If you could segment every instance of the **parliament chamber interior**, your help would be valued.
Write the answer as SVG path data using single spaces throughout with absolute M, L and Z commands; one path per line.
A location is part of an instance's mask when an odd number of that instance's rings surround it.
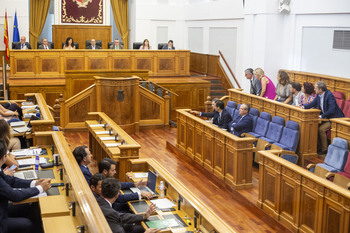
M 256 0 L 50 0 L 3 0 L 0 6 L 0 31 L 4 38 L 0 45 L 0 233 L 34 232 L 149 233 L 309 232 L 324 233 L 333 232 L 350 233 L 350 81 L 347 69 L 350 53 L 350 4 L 346 1 Z

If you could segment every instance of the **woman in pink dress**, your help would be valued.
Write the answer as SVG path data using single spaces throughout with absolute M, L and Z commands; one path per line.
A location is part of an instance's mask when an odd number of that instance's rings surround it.
M 265 77 L 264 71 L 260 68 L 256 68 L 254 71 L 254 73 L 255 77 L 261 81 L 261 85 L 262 89 L 260 96 L 273 100 L 275 100 L 274 99 L 276 95 L 275 90 L 275 86 L 271 80 L 266 76 Z

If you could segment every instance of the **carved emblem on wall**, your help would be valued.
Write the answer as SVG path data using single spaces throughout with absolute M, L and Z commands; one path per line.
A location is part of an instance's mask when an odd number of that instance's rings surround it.
M 90 24 L 103 24 L 103 0 L 61 0 L 61 23 L 69 23 Z
M 124 100 L 124 92 L 121 88 L 119 91 L 118 89 L 117 99 L 120 103 L 121 102 Z

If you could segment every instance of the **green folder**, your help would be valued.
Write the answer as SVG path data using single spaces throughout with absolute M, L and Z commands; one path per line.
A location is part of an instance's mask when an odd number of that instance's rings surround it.
M 171 219 L 163 219 L 159 220 L 151 221 L 146 222 L 147 226 L 150 228 L 164 229 L 168 227 L 175 227 L 179 226 L 179 224 L 177 220 L 173 218 Z

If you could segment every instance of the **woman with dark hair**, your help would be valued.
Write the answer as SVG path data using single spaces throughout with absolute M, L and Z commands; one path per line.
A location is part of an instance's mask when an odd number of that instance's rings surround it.
M 63 49 L 69 50 L 73 50 L 76 49 L 74 43 L 73 39 L 72 37 L 68 37 L 66 40 L 65 44 L 64 45 Z
M 140 50 L 150 50 L 153 48 L 149 45 L 149 41 L 150 40 L 146 39 L 142 42 L 144 43 L 140 46 Z
M 303 94 L 301 95 L 300 102 L 299 106 L 303 106 L 304 105 L 312 102 L 315 98 L 316 97 L 313 84 L 308 82 L 304 82 L 302 88 L 302 90 Z
M 282 102 L 286 104 L 292 104 L 293 98 L 293 96 L 290 90 L 290 79 L 288 75 L 285 71 L 281 71 L 281 69 L 278 73 L 277 79 L 278 81 L 276 88 L 276 95 L 274 99 L 280 102 Z

